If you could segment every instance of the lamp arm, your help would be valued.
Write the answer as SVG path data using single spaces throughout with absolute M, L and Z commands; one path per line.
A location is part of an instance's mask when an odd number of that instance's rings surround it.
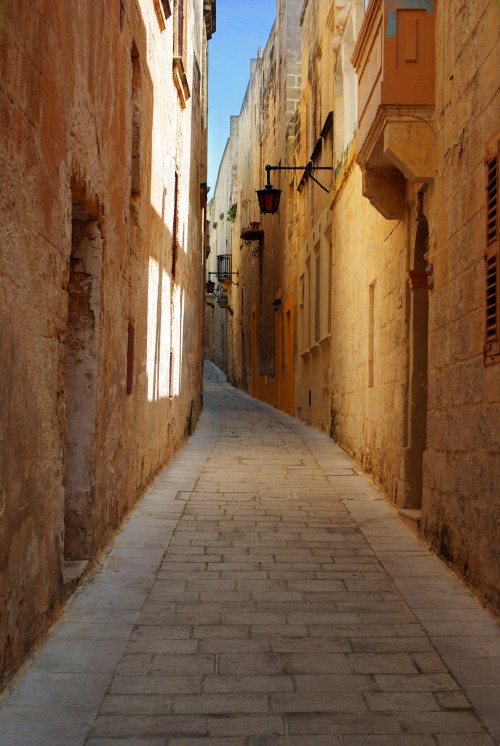
M 329 193 L 329 190 L 323 185 L 308 171 L 308 174 L 311 179 L 326 192 Z
M 319 186 L 327 193 L 330 191 L 314 177 L 311 172 L 314 170 L 324 170 L 333 171 L 333 167 L 325 166 L 314 166 L 310 160 L 306 166 L 274 166 L 267 164 L 265 168 L 267 175 L 267 180 L 266 187 L 272 188 L 270 180 L 270 171 L 287 170 L 298 170 L 303 171 Z
M 232 278 L 233 275 L 239 276 L 239 272 L 237 270 L 236 272 L 224 273 L 212 272 L 208 272 L 209 277 L 210 276 L 216 276 L 218 281 L 222 279 L 230 279 L 231 283 L 234 285 L 239 285 L 239 283 L 238 282 L 234 282 Z
M 274 166 L 267 164 L 265 167 L 269 182 L 270 176 L 270 171 L 279 170 L 300 170 L 309 172 L 313 170 L 326 170 L 333 171 L 333 167 L 325 166 L 313 166 L 311 161 L 307 165 L 303 166 Z

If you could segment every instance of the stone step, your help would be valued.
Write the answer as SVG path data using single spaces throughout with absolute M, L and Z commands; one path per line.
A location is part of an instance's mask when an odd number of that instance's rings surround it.
M 403 508 L 399 508 L 398 511 L 402 521 L 411 531 L 417 535 L 421 534 L 420 533 L 420 529 L 422 513 L 421 509 Z
M 89 560 L 64 560 L 63 581 L 64 592 L 66 597 L 70 595 L 74 591 L 82 577 L 84 576 L 89 566 Z

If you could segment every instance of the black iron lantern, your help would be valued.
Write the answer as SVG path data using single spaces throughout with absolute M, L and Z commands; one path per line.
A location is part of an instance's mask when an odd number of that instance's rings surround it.
M 208 280 L 205 285 L 206 293 L 209 294 L 214 294 L 215 287 L 215 283 L 213 281 L 209 280 Z
M 276 313 L 278 311 L 281 304 L 281 298 L 275 298 L 272 302 L 273 308 Z
M 267 181 L 266 185 L 262 188 L 256 191 L 261 213 L 266 214 L 275 214 L 278 209 L 281 194 L 281 190 L 276 188 L 272 187 L 270 180 L 270 172 L 273 168 L 269 165 L 266 165 Z
M 281 193 L 281 189 L 274 188 L 270 183 L 265 185 L 262 189 L 256 190 L 261 213 L 266 214 L 275 214 L 278 210 Z

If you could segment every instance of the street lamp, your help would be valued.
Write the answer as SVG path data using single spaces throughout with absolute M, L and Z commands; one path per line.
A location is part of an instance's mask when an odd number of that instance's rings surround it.
M 264 187 L 256 191 L 260 209 L 262 214 L 275 214 L 278 209 L 281 194 L 281 190 L 273 187 L 270 180 L 270 174 L 271 170 L 301 170 L 325 191 L 330 191 L 320 183 L 312 174 L 312 170 L 328 170 L 333 171 L 332 167 L 313 166 L 311 161 L 305 166 L 276 166 L 266 165 L 265 168 L 267 175 L 267 182 Z
M 275 214 L 278 209 L 281 194 L 281 190 L 272 186 L 270 180 L 270 171 L 274 168 L 266 164 L 267 180 L 266 186 L 256 191 L 261 212 L 264 214 Z

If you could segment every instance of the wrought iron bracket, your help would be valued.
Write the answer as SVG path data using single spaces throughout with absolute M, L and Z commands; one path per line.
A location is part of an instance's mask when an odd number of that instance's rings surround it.
M 271 187 L 270 176 L 270 171 L 287 170 L 298 170 L 303 171 L 305 176 L 309 177 L 327 193 L 330 191 L 313 176 L 312 171 L 323 170 L 333 171 L 333 167 L 327 166 L 314 166 L 312 161 L 310 161 L 304 166 L 274 166 L 267 164 L 265 168 L 267 176 L 267 181 L 266 186 Z

